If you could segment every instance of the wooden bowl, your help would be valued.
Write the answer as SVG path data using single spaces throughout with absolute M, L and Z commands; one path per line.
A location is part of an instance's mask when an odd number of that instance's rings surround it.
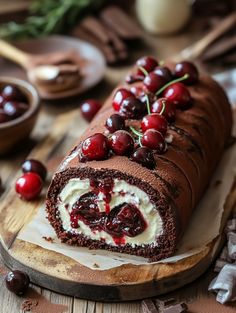
M 23 80 L 7 77 L 0 77 L 0 91 L 3 86 L 10 84 L 10 85 L 17 86 L 27 98 L 29 104 L 29 108 L 24 114 L 17 118 L 8 122 L 0 124 L 0 155 L 3 155 L 7 153 L 12 149 L 17 146 L 18 143 L 23 140 L 29 136 L 36 122 L 37 117 L 39 112 L 40 104 L 39 98 L 38 94 L 36 90 L 32 85 L 27 82 Z

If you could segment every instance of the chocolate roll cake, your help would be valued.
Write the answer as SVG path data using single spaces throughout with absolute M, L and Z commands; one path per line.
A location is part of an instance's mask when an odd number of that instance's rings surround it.
M 49 188 L 46 203 L 48 219 L 61 241 L 72 245 L 83 246 L 92 249 L 103 249 L 146 257 L 154 261 L 170 256 L 174 253 L 179 240 L 187 226 L 192 213 L 207 187 L 213 172 L 223 152 L 231 133 L 232 121 L 231 107 L 223 90 L 212 78 L 199 74 L 197 68 L 192 63 L 182 62 L 170 67 L 162 66 L 152 57 L 143 57 L 137 61 L 132 74 L 126 79 L 127 83 L 114 91 L 93 120 L 74 148 L 63 161 L 53 178 Z

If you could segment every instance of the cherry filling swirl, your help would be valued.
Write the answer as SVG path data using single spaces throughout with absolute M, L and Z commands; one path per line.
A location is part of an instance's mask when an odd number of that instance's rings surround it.
M 124 236 L 134 237 L 142 233 L 147 228 L 147 224 L 142 214 L 136 205 L 127 203 L 123 203 L 115 207 L 110 210 L 110 203 L 112 196 L 113 183 L 112 179 L 109 178 L 104 180 L 94 180 L 90 181 L 91 191 L 83 195 L 73 204 L 70 216 L 71 228 L 79 228 L 79 221 L 81 221 L 93 231 L 104 231 L 113 237 L 115 243 L 125 243 Z M 98 194 L 103 194 L 103 200 L 105 203 L 105 211 L 100 211 L 97 202 Z M 124 239 L 121 241 L 116 239 Z

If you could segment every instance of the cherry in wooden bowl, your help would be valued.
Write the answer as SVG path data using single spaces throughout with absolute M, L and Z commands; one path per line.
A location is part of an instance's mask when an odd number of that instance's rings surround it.
M 36 122 L 40 107 L 39 97 L 37 92 L 35 88 L 27 82 L 23 80 L 7 77 L 0 77 L 0 155 L 4 155 L 8 153 L 17 146 L 25 139 L 29 136 Z

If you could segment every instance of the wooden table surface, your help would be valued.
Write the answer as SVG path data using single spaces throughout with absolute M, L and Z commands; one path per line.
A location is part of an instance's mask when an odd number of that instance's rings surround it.
M 128 70 L 130 65 L 107 68 L 105 79 L 96 87 L 82 96 L 67 101 L 51 103 L 43 103 L 39 119 L 36 127 L 32 135 L 32 138 L 28 144 L 21 147 L 6 157 L 0 159 L 0 176 L 2 179 L 4 189 L 1 196 L 4 197 L 4 192 L 10 184 L 14 183 L 13 178 L 19 169 L 22 162 L 37 143 L 44 139 L 49 131 L 53 121 L 58 114 L 66 112 L 79 106 L 82 100 L 88 98 L 95 98 L 103 100 L 107 97 L 113 88 L 125 74 Z M 142 55 L 149 54 L 155 55 L 161 60 L 165 59 L 178 52 L 202 36 L 203 28 L 199 26 L 198 22 L 194 21 L 188 26 L 186 31 L 174 36 L 164 37 L 156 37 L 146 34 L 144 40 L 144 44 L 138 45 L 132 49 L 132 59 L 134 62 L 136 58 Z M 68 313 L 109 313 L 126 313 L 130 312 L 135 313 L 142 312 L 140 302 L 124 303 L 116 303 L 112 304 L 106 303 L 101 303 L 77 299 L 70 297 L 64 296 L 36 286 L 32 286 L 36 291 L 54 303 L 63 304 L 68 306 Z M 172 293 L 171 296 L 179 299 L 188 300 L 207 293 L 207 287 L 214 274 L 210 269 L 206 274 L 193 283 L 179 290 Z M 23 299 L 9 292 L 5 287 L 2 271 L 0 269 L 0 312 L 5 313 L 16 313 L 23 312 L 20 307 Z M 46 310 L 45 312 L 51 313 Z

